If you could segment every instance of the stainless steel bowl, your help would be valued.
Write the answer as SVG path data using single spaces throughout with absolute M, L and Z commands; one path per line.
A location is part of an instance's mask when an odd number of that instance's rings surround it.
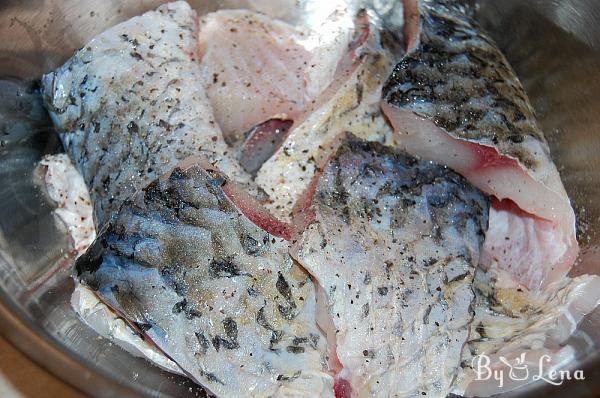
M 42 155 L 62 150 L 38 100 L 30 95 L 20 81 L 38 78 L 43 73 L 61 64 L 79 47 L 96 34 L 121 21 L 155 7 L 163 1 L 151 0 L 126 1 L 112 0 L 5 0 L 0 3 L 0 115 L 0 331 L 15 345 L 45 368 L 91 395 L 99 397 L 149 396 L 158 397 L 203 396 L 202 390 L 184 378 L 171 375 L 127 354 L 82 324 L 68 304 L 72 289 L 65 231 L 55 225 L 51 205 L 35 180 L 34 167 Z M 554 157 L 579 216 L 579 228 L 583 251 L 574 273 L 600 273 L 600 2 L 593 0 L 481 0 L 478 18 L 503 49 L 524 83 L 551 145 Z M 584 370 L 585 380 L 568 382 L 557 388 L 541 383 L 510 394 L 589 396 L 600 395 L 600 310 L 586 317 L 569 342 L 577 349 L 577 362 L 572 366 Z M 221 1 L 198 0 L 190 2 L 201 14 L 218 8 L 249 7 L 292 20 L 306 19 L 318 8 L 318 1 L 284 0 L 274 6 L 269 0 Z M 371 0 L 387 25 L 393 28 L 398 9 L 393 1 Z

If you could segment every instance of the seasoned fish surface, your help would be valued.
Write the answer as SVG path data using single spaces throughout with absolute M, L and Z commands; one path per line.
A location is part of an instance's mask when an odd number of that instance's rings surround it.
M 239 176 L 239 167 L 229 160 L 226 147 L 207 100 L 202 84 L 200 67 L 197 61 L 198 22 L 196 13 L 184 1 L 164 5 L 153 11 L 126 21 L 107 30 L 90 41 L 65 64 L 43 78 L 43 89 L 47 106 L 55 123 L 67 152 L 83 176 L 94 204 L 97 228 L 101 226 L 119 207 L 120 203 L 158 176 L 162 175 L 178 161 L 190 156 L 207 157 L 232 178 Z
M 219 124 L 228 143 L 239 141 L 252 127 L 274 117 L 294 119 L 332 82 L 339 61 L 347 50 L 354 31 L 354 24 L 348 11 L 339 10 L 328 17 L 316 32 L 305 28 L 301 29 L 258 13 L 245 10 L 221 10 L 201 17 L 199 39 L 202 73 L 208 96 Z
M 183 371 L 161 351 L 154 345 L 147 341 L 111 309 L 106 304 L 99 300 L 98 296 L 88 287 L 80 283 L 76 282 L 74 290 L 71 296 L 71 306 L 76 312 L 82 321 L 103 337 L 110 340 L 133 356 L 144 358 L 151 362 L 152 364 L 170 372 L 184 375 Z
M 540 360 L 544 365 L 544 371 L 568 369 L 569 365 L 576 357 L 575 347 L 567 342 L 570 336 L 574 333 L 583 317 L 593 311 L 600 302 L 600 277 L 596 275 L 583 275 L 558 281 L 556 286 L 544 292 L 531 292 L 524 289 L 516 290 L 502 287 L 502 276 L 497 274 L 495 269 L 486 270 L 478 269 L 473 284 L 475 295 L 473 306 L 475 312 L 468 341 L 463 350 L 462 368 L 453 386 L 453 393 L 466 397 L 483 397 L 504 393 L 537 381 L 538 372 L 530 372 L 528 376 L 521 374 L 519 378 L 510 377 L 511 365 L 519 365 L 535 369 L 539 368 Z M 485 354 L 490 360 L 490 368 L 498 371 L 502 381 L 477 377 L 477 372 L 472 366 L 478 363 L 475 356 Z
M 409 44 L 412 49 L 396 67 L 384 87 L 382 107 L 397 133 L 400 146 L 414 155 L 446 165 L 463 175 L 473 184 L 498 199 L 494 204 L 494 217 L 489 219 L 495 230 L 515 230 L 510 243 L 504 235 L 488 234 L 492 240 L 486 246 L 486 257 L 502 269 L 512 272 L 516 284 L 535 290 L 546 287 L 566 274 L 575 260 L 578 250 L 575 234 L 575 215 L 557 170 L 550 157 L 549 147 L 536 121 L 533 109 L 516 75 L 496 45 L 454 1 L 418 1 L 422 21 Z M 513 202 L 518 212 L 506 211 Z M 510 259 L 524 259 L 518 264 L 511 263 Z M 523 219 L 522 213 L 528 213 L 530 219 Z M 544 230 L 543 234 L 531 233 Z
M 95 239 L 96 233 L 93 222 L 93 210 L 87 189 L 80 175 L 65 153 L 51 155 L 47 155 L 39 162 L 38 171 L 42 178 L 49 197 L 55 204 L 54 214 L 57 222 L 61 223 L 69 233 L 71 250 L 77 255 L 83 253 Z
M 548 153 L 547 143 L 535 120 L 534 112 L 520 83 L 508 62 L 490 38 L 465 14 L 450 7 L 441 6 L 435 2 L 421 1 L 422 15 L 422 25 L 419 46 L 411 52 L 397 65 L 384 89 L 384 97 L 388 102 L 432 119 L 434 123 L 455 137 L 494 147 L 502 154 L 515 159 L 534 173 L 546 159 L 539 158 Z M 532 153 L 523 145 L 531 139 L 540 142 L 546 153 Z
M 93 289 L 103 300 L 144 333 L 170 358 L 197 382 L 219 397 L 333 396 L 333 379 L 327 372 L 324 339 L 315 322 L 315 289 L 310 277 L 289 258 L 287 242 L 268 234 L 239 212 L 223 191 L 224 178 L 218 173 L 197 167 L 184 170 L 176 169 L 166 178 L 154 181 L 131 201 L 125 202 L 116 219 L 77 263 L 77 269 L 82 281 Z
M 488 203 L 486 196 L 461 177 L 448 169 L 393 150 L 376 143 L 368 143 L 349 137 L 342 144 L 326 166 L 314 189 L 311 205 L 299 219 L 312 213 L 313 221 L 302 235 L 294 254 L 298 260 L 314 277 L 320 286 L 323 296 L 319 306 L 327 314 L 319 318 L 320 326 L 328 332 L 332 366 L 337 368 L 336 388 L 340 396 L 404 397 L 421 395 L 445 397 L 457 372 L 472 315 L 470 309 L 473 296 L 471 285 L 487 223 Z
M 293 208 L 316 174 L 324 158 L 338 142 L 340 137 L 346 132 L 351 132 L 358 137 L 391 145 L 395 143 L 395 135 L 381 112 L 380 103 L 381 88 L 399 56 L 394 50 L 383 45 L 383 39 L 378 31 L 371 26 L 366 42 L 358 48 L 362 56 L 350 64 L 339 77 L 338 86 L 330 87 L 322 103 L 318 103 L 292 125 L 290 132 L 281 146 L 258 170 L 255 181 L 271 198 L 266 207 L 283 220 L 289 220 Z

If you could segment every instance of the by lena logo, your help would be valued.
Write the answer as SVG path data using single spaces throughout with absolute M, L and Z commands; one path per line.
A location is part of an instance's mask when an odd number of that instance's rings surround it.
M 519 381 L 524 381 L 528 380 L 535 381 L 541 380 L 553 385 L 558 386 L 562 384 L 566 380 L 585 380 L 583 370 L 577 370 L 573 371 L 552 369 L 550 365 L 552 358 L 548 355 L 542 355 L 537 362 L 526 362 L 526 353 L 522 353 L 519 357 L 514 358 L 512 361 L 503 356 L 498 357 L 499 361 L 492 365 L 490 357 L 485 354 L 476 355 L 472 360 L 472 367 L 475 372 L 476 380 L 482 381 L 489 380 L 497 380 L 499 389 L 503 387 L 506 380 Z

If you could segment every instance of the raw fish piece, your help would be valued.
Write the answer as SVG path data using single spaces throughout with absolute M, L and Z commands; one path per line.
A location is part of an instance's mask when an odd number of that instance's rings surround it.
M 471 285 L 487 223 L 488 201 L 485 195 L 451 170 L 413 157 L 376 143 L 361 141 L 349 135 L 333 155 L 313 184 L 307 206 L 293 223 L 300 226 L 309 219 L 309 226 L 298 239 L 293 255 L 313 276 L 320 286 L 318 297 L 318 321 L 328 338 L 331 366 L 336 372 L 336 396 L 410 397 L 414 396 L 445 397 L 459 369 L 462 348 L 467 338 L 472 315 L 470 308 L 473 297 Z
M 382 107 L 393 126 L 402 148 L 415 156 L 447 165 L 467 178 L 471 183 L 500 200 L 508 199 L 516 204 L 515 212 L 493 205 L 495 212 L 503 212 L 503 217 L 490 217 L 491 230 L 511 228 L 515 235 L 525 237 L 529 243 L 515 245 L 510 243 L 502 244 L 504 236 L 486 235 L 495 242 L 486 246 L 488 260 L 493 260 L 497 266 L 512 273 L 516 286 L 522 285 L 536 291 L 565 276 L 579 252 L 575 234 L 575 215 L 557 170 L 551 159 L 548 144 L 536 121 L 533 109 L 516 75 L 498 48 L 458 3 L 439 0 L 408 1 L 404 2 L 412 10 L 419 9 L 421 16 L 420 29 L 407 29 L 414 36 L 407 39 L 410 51 L 398 64 L 384 87 Z M 531 222 L 545 231 L 542 236 L 530 233 Z M 546 260 L 513 264 L 510 259 L 521 258 Z M 518 220 L 524 212 L 536 217 L 527 221 Z M 547 252 L 545 257 L 531 251 Z M 508 255 L 497 255 L 506 251 L 514 251 Z
M 145 358 L 154 365 L 173 373 L 184 375 L 183 371 L 179 367 L 154 345 L 145 340 L 128 324 L 121 318 L 117 316 L 113 310 L 101 301 L 93 291 L 84 285 L 76 282 L 75 288 L 71 297 L 71 305 L 84 322 L 100 335 L 112 341 L 132 355 Z
M 54 214 L 58 221 L 64 225 L 70 237 L 70 247 L 77 255 L 83 253 L 96 238 L 96 232 L 93 222 L 93 209 L 85 183 L 67 155 L 63 153 L 54 155 L 47 155 L 39 162 L 38 171 L 43 181 L 43 185 L 49 197 L 55 204 Z
M 201 72 L 197 50 L 198 30 L 197 16 L 187 3 L 181 1 L 163 5 L 157 9 L 114 26 L 91 40 L 61 67 L 43 77 L 42 82 L 45 101 L 68 155 L 81 173 L 88 188 L 94 206 L 96 227 L 100 229 L 125 199 L 171 168 L 179 161 L 191 156 L 206 157 L 232 178 L 243 180 L 245 174 L 236 162 L 232 161 L 203 89 Z
M 346 9 L 337 9 L 315 30 L 294 26 L 248 10 L 222 10 L 208 14 L 200 19 L 199 49 L 201 58 L 202 74 L 216 119 L 222 129 L 227 143 L 234 144 L 243 139 L 244 134 L 255 126 L 273 118 L 294 119 L 331 84 L 340 61 L 348 50 L 355 31 L 354 20 Z
M 192 166 L 186 169 L 178 168 L 162 178 L 151 183 L 132 199 L 125 202 L 118 215 L 77 264 L 79 278 L 106 303 L 147 337 L 191 378 L 219 397 L 333 396 L 333 379 L 326 366 L 326 342 L 315 322 L 315 288 L 309 275 L 289 258 L 287 241 L 270 234 L 253 223 L 236 207 L 239 196 L 228 196 L 230 181 L 210 167 Z
M 381 88 L 398 57 L 394 49 L 382 46 L 383 39 L 378 31 L 371 26 L 358 50 L 363 55 L 357 59 L 350 58 L 344 63 L 345 67 L 336 76 L 337 81 L 328 88 L 314 105 L 309 108 L 301 117 L 295 120 L 286 139 L 278 150 L 258 170 L 255 181 L 269 196 L 270 200 L 266 205 L 271 212 L 283 220 L 289 221 L 292 210 L 318 171 L 319 166 L 344 133 L 351 132 L 360 138 L 394 145 L 394 134 L 382 114 L 380 107 L 380 94 Z
M 505 271 L 492 269 L 488 271 L 478 269 L 473 283 L 476 297 L 473 307 L 475 311 L 468 342 L 463 351 L 463 358 L 460 371 L 453 388 L 453 393 L 468 397 L 477 396 L 488 396 L 510 391 L 534 382 L 540 371 L 540 360 L 542 360 L 542 375 L 550 379 L 549 371 L 571 370 L 572 362 L 575 358 L 575 348 L 568 343 L 569 337 L 573 335 L 580 321 L 600 304 L 600 277 L 596 275 L 583 275 L 558 281 L 548 291 L 538 292 L 503 287 L 503 280 L 510 276 L 502 275 Z M 489 369 L 503 371 L 502 387 L 497 379 L 478 380 L 475 372 L 480 354 L 485 354 L 489 360 Z M 508 375 L 510 370 L 506 363 L 527 367 L 528 374 L 521 368 L 516 380 Z M 486 364 L 486 360 L 482 358 L 482 364 Z

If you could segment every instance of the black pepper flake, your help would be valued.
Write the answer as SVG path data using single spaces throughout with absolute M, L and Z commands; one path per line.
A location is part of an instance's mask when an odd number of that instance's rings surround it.
M 139 61 L 143 60 L 143 58 L 141 54 L 136 51 L 132 51 L 131 53 L 130 51 L 130 56 L 134 58 Z
M 290 353 L 297 354 L 303 353 L 305 352 L 305 348 L 304 347 L 296 346 L 287 346 L 286 349 L 286 351 Z

